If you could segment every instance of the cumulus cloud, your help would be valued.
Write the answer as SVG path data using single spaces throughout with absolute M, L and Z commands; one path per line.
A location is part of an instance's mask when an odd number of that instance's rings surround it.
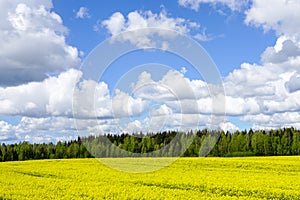
M 300 109 L 300 95 L 299 90 L 300 82 L 299 76 L 300 72 L 299 68 L 300 62 L 300 26 L 298 18 L 300 18 L 300 4 L 296 1 L 287 1 L 283 0 L 267 1 L 253 0 L 248 8 L 242 6 L 247 5 L 248 1 L 239 1 L 240 6 L 236 6 L 235 1 L 185 0 L 178 0 L 179 4 L 197 11 L 202 3 L 208 3 L 214 6 L 218 5 L 224 5 L 235 11 L 244 11 L 239 8 L 246 8 L 245 15 L 245 24 L 263 28 L 264 31 L 274 30 L 278 36 L 277 42 L 273 46 L 267 47 L 261 56 L 261 63 L 257 64 L 243 63 L 240 68 L 232 71 L 228 76 L 224 78 L 224 84 L 226 95 L 226 113 L 230 116 L 241 116 L 241 120 L 252 123 L 252 128 L 278 128 L 288 126 L 299 127 L 298 113 Z M 209 98 L 203 98 L 198 101 L 200 111 L 209 112 L 211 111 L 207 105 L 211 102 Z
M 132 85 L 133 94 L 138 97 L 156 101 L 169 101 L 173 100 L 178 101 L 186 99 L 193 99 L 195 100 L 202 97 L 206 97 L 210 95 L 210 90 L 209 92 L 208 84 L 201 80 L 191 80 L 184 76 L 184 74 L 175 70 L 169 70 L 162 78 L 162 79 L 156 82 L 152 80 L 150 73 L 146 72 L 141 73 L 136 83 Z
M 201 4 L 210 4 L 213 6 L 221 5 L 229 7 L 232 11 L 239 11 L 243 8 L 248 4 L 249 0 L 178 0 L 179 5 L 198 11 Z
M 286 120 L 287 116 L 291 116 L 291 113 L 300 112 L 300 94 L 299 90 L 300 81 L 299 77 L 300 71 L 299 67 L 300 61 L 300 56 L 297 54 L 298 48 L 294 43 L 289 40 L 279 41 L 283 39 L 280 37 L 274 47 L 268 47 L 267 50 L 262 54 L 266 58 L 261 65 L 245 63 L 240 68 L 235 70 L 224 79 L 224 83 L 226 94 L 230 96 L 225 99 L 230 101 L 231 97 L 240 98 L 240 102 L 232 102 L 229 108 L 233 108 L 231 113 L 227 111 L 229 115 L 235 114 L 234 112 L 241 115 L 241 119 L 253 124 L 252 128 L 277 128 L 289 126 L 299 127 L 299 123 L 294 122 L 290 117 Z
M 224 78 L 224 84 L 226 95 L 218 95 L 214 98 L 211 97 L 210 88 L 217 87 L 200 80 L 192 80 L 184 76 L 186 69 L 181 72 L 170 70 L 160 80 L 154 81 L 149 72 L 142 72 L 138 78 L 137 82 L 132 84 L 131 93 L 117 90 L 112 95 L 107 83 L 88 80 L 79 81 L 83 73 L 74 69 L 67 70 L 57 76 L 45 78 L 40 76 L 39 69 L 41 74 L 63 70 L 62 66 L 73 66 L 69 64 L 78 61 L 77 49 L 66 44 L 65 39 L 66 30 L 59 16 L 51 11 L 52 4 L 45 0 L 40 3 L 32 0 L 24 4 L 1 1 L 0 8 L 10 10 L 9 14 L 0 12 L 0 20 L 3 25 L 0 30 L 0 40 L 6 49 L 5 54 L 0 51 L 0 66 L 10 66 L 8 74 L 21 73 L 30 75 L 21 79 L 22 85 L 6 87 L 0 87 L 0 115 L 8 116 L 19 115 L 23 116 L 19 124 L 13 125 L 3 121 L 0 122 L 0 140 L 7 141 L 19 140 L 44 141 L 49 141 L 55 138 L 67 138 L 74 137 L 73 132 L 77 130 L 81 133 L 88 132 L 92 134 L 103 133 L 119 133 L 123 131 L 134 132 L 145 131 L 154 132 L 164 130 L 190 130 L 196 128 L 218 127 L 224 130 L 235 131 L 239 127 L 220 115 L 225 112 L 228 116 L 239 116 L 240 120 L 252 123 L 252 128 L 276 128 L 288 126 L 300 127 L 300 76 L 299 27 L 295 1 L 284 1 L 276 0 L 275 6 L 269 9 L 269 1 L 254 1 L 246 14 L 246 23 L 261 27 L 265 30 L 274 29 L 279 36 L 275 45 L 265 49 L 261 56 L 261 63 L 257 64 L 244 63 Z M 180 18 L 172 18 L 163 10 L 160 14 L 155 14 L 150 11 L 143 12 L 135 11 L 125 16 L 117 11 L 110 18 L 101 22 L 99 26 L 104 26 L 113 37 L 124 31 L 150 27 L 167 28 L 183 33 L 188 33 L 195 28 L 199 28 L 199 24 Z M 32 37 L 32 41 L 38 37 L 42 38 L 49 35 L 51 44 L 55 52 L 74 56 L 69 61 L 67 55 L 64 65 L 49 63 L 40 65 L 48 60 L 42 56 L 37 59 L 30 59 L 31 52 L 23 50 L 17 51 L 6 46 L 15 44 L 10 40 L 3 39 L 17 38 L 15 46 L 27 44 L 19 41 Z M 135 35 L 125 35 L 124 41 L 129 41 L 136 45 L 144 46 L 152 43 L 151 32 L 146 31 Z M 239 10 L 236 1 L 181 1 L 181 4 L 196 10 L 201 3 L 205 3 L 225 5 L 234 10 Z M 24 68 L 20 68 L 20 63 L 28 64 L 29 71 Z M 37 43 L 33 43 L 33 52 L 37 51 Z M 62 133 L 51 137 L 50 132 Z M 75 119 L 71 117 L 75 105 Z M 26 83 L 32 80 L 41 80 L 43 81 Z M 14 62 L 9 63 L 9 58 L 14 58 Z M 164 49 L 168 49 L 168 44 L 164 44 Z M 36 55 L 41 55 L 40 47 Z M 225 108 L 220 105 L 224 100 Z M 42 42 L 38 45 L 48 46 Z M 30 72 L 34 67 L 35 73 Z M 8 85 L 8 79 L 4 82 Z
M 71 69 L 61 74 L 57 77 L 50 77 L 46 79 L 42 82 L 32 82 L 18 86 L 2 88 L 0 88 L 0 114 L 5 115 L 18 115 L 32 117 L 39 117 L 52 115 L 57 116 L 63 115 L 64 116 L 72 116 L 72 101 L 74 87 L 78 77 L 81 76 L 81 72 L 77 70 Z
M 203 32 L 201 33 L 197 33 L 194 37 L 195 39 L 200 41 L 201 42 L 205 42 L 213 40 L 215 37 L 212 36 L 207 34 L 208 33 Z
M 286 90 L 284 86 L 285 82 L 287 82 L 294 73 L 299 73 L 299 62 L 300 64 L 299 56 L 293 58 L 289 58 L 286 62 L 274 63 L 267 62 L 260 65 L 256 64 L 243 63 L 239 69 L 236 69 L 227 76 L 224 80 L 224 84 L 227 95 L 232 96 L 250 97 L 255 96 L 261 98 L 272 98 L 277 95 L 278 97 L 281 96 L 284 98 L 286 94 Z
M 224 122 L 220 123 L 220 129 L 226 132 L 228 131 L 232 133 L 239 130 L 239 127 L 238 127 L 230 122 Z
M 300 75 L 295 73 L 290 79 L 290 80 L 285 83 L 285 85 L 286 89 L 290 92 L 295 92 L 300 90 Z
M 112 99 L 112 107 L 113 117 L 119 118 L 122 117 L 128 117 L 137 116 L 143 112 L 147 106 L 148 104 L 147 100 L 143 100 L 142 98 L 134 98 L 128 94 L 121 91 L 117 89 L 115 93 L 115 95 Z
M 22 117 L 19 123 L 15 125 L 12 125 L 5 122 L 0 123 L 1 125 L 6 124 L 7 128 L 10 132 L 1 132 L 2 138 L 6 138 L 5 142 L 6 141 L 13 142 L 21 141 L 38 142 L 38 143 L 45 142 L 55 142 L 62 141 L 71 140 L 77 139 L 78 136 L 84 136 L 92 134 L 96 134 L 111 133 L 112 128 L 112 124 L 115 124 L 114 120 L 107 121 L 107 120 L 78 119 L 76 119 L 76 124 L 74 118 L 60 117 L 46 117 L 36 118 L 26 117 Z
M 300 96 L 299 87 L 300 83 L 298 75 L 300 74 L 299 67 L 300 61 L 299 56 L 296 57 L 291 57 L 284 62 L 263 63 L 263 65 L 259 66 L 255 64 L 243 64 L 240 69 L 236 69 L 225 78 L 224 81 L 225 90 L 227 95 L 226 100 L 226 111 L 228 115 L 240 115 L 244 121 L 247 121 L 253 124 L 256 128 L 265 126 L 267 127 L 271 127 L 273 117 L 282 118 L 279 126 L 279 122 L 274 123 L 274 129 L 287 124 L 292 125 L 292 124 L 284 120 L 285 115 L 280 114 L 285 113 L 296 112 L 300 110 L 300 102 L 299 100 Z M 254 120 L 255 116 L 260 120 Z M 265 115 L 270 117 L 266 119 Z M 268 121 L 265 124 L 264 120 Z
M 158 83 L 152 80 L 151 75 L 150 73 L 146 72 L 142 72 L 138 78 L 137 82 L 132 84 L 132 89 L 133 93 L 136 97 L 145 99 L 153 101 L 165 101 L 173 99 L 177 99 L 176 98 L 170 89 L 170 88 L 165 85 L 161 84 Z
M 156 115 L 146 118 L 142 120 L 134 120 L 126 124 L 122 128 L 122 130 L 126 130 L 126 132 L 130 132 L 134 130 L 133 132 L 152 132 L 152 133 L 171 130 L 186 131 L 204 129 L 204 128 L 213 129 L 219 129 L 224 120 L 223 118 L 217 118 L 213 119 L 209 116 L 205 115 L 194 114 L 174 113 L 170 113 L 172 109 L 168 108 L 167 107 L 168 111 L 162 115 Z M 157 109 L 166 109 L 162 107 Z M 167 110 L 163 111 L 164 112 Z
M 14 129 L 13 125 L 10 124 L 4 121 L 0 121 L 0 141 L 9 141 L 16 140 L 17 138 L 15 134 L 14 133 Z
M 230 87 L 230 91 L 235 93 L 244 95 L 246 91 L 256 91 L 259 87 L 259 94 L 248 92 L 246 93 L 255 100 L 260 106 L 260 113 L 256 114 L 246 114 L 240 119 L 253 123 L 253 128 L 277 128 L 289 126 L 299 127 L 298 113 L 300 109 L 300 105 L 299 98 L 300 98 L 299 87 L 300 83 L 299 78 L 300 71 L 299 67 L 300 63 L 300 26 L 298 18 L 300 17 L 299 9 L 300 5 L 298 1 L 287 1 L 283 0 L 265 1 L 254 0 L 250 7 L 245 13 L 246 17 L 245 22 L 248 25 L 252 25 L 258 27 L 262 27 L 264 31 L 274 30 L 278 36 L 277 42 L 273 46 L 269 47 L 262 53 L 261 58 L 262 63 L 261 66 L 248 64 L 244 64 L 247 68 L 243 67 L 235 71 L 228 76 L 226 80 L 228 86 L 235 86 L 234 79 L 241 80 L 240 91 L 233 87 Z M 255 83 L 250 85 L 248 79 Z M 249 79 L 249 76 L 253 77 L 253 80 Z
M 142 112 L 147 107 L 147 100 L 139 98 L 135 98 L 117 89 L 114 96 L 110 96 L 110 92 L 106 83 L 102 82 L 97 83 L 97 82 L 90 80 L 85 80 L 81 82 L 78 82 L 82 75 L 82 71 L 71 69 L 62 73 L 56 77 L 50 77 L 41 82 L 32 82 L 30 83 L 12 87 L 0 88 L 0 115 L 19 115 L 29 117 L 43 118 L 52 116 L 53 117 L 73 117 L 73 111 L 76 118 L 116 118 L 128 116 L 135 116 Z
M 111 35 L 116 35 L 123 31 L 125 28 L 125 17 L 120 12 L 116 12 L 112 14 L 109 19 L 103 21 L 102 24 L 103 26 L 107 28 L 107 29 Z M 96 24 L 94 28 L 97 30 L 99 30 L 99 29 Z
M 128 41 L 135 45 L 139 47 L 150 47 L 154 45 L 155 41 L 156 40 L 152 38 L 157 34 L 164 37 L 174 37 L 174 35 L 170 35 L 170 32 L 162 30 L 171 30 L 176 31 L 182 34 L 189 34 L 193 29 L 197 29 L 201 26 L 198 23 L 189 21 L 189 20 L 182 18 L 173 18 L 168 16 L 167 12 L 163 9 L 159 14 L 152 13 L 152 11 L 135 11 L 131 12 L 126 16 L 119 12 L 116 12 L 110 16 L 110 18 L 105 20 L 98 24 L 94 26 L 94 30 L 98 31 L 101 27 L 105 27 L 110 35 L 115 36 L 122 32 L 127 31 L 132 31 L 122 35 L 122 37 L 117 39 L 124 41 Z M 160 44 L 160 48 L 167 49 L 167 44 L 162 42 L 162 44 Z M 138 29 L 140 31 L 134 31 Z
M 80 7 L 76 14 L 76 18 L 84 19 L 85 18 L 90 18 L 91 17 L 88 11 L 89 11 L 88 8 L 84 7 Z
M 226 94 L 230 96 L 243 98 L 244 100 L 249 99 L 258 105 L 258 112 L 246 112 L 242 115 L 241 120 L 253 123 L 253 128 L 278 128 L 288 126 L 299 127 L 298 119 L 296 114 L 300 109 L 299 77 L 300 71 L 299 67 L 300 63 L 300 54 L 299 19 L 298 21 L 300 5 L 297 1 L 286 1 L 282 0 L 270 1 L 264 1 L 254 0 L 250 7 L 245 13 L 246 17 L 245 24 L 261 27 L 266 31 L 272 30 L 276 31 L 278 38 L 274 46 L 267 47 L 261 56 L 261 64 L 252 64 L 246 63 L 242 64 L 240 69 L 237 69 L 230 73 L 224 80 Z
M 300 127 L 300 116 L 298 112 L 284 112 L 282 113 L 275 113 L 271 115 L 262 114 L 254 115 L 247 115 L 241 118 L 244 121 L 251 121 L 253 124 L 252 128 L 255 129 L 275 129 L 287 127 L 293 127 L 299 129 Z
M 109 19 L 102 21 L 102 25 L 107 28 L 110 34 L 115 35 L 123 31 L 127 31 L 145 28 L 156 28 L 169 29 L 177 31 L 182 33 L 186 33 L 190 32 L 190 29 L 199 27 L 199 24 L 190 21 L 182 18 L 173 18 L 168 16 L 167 12 L 163 9 L 159 14 L 152 13 L 151 11 L 143 11 L 145 12 L 137 11 L 129 12 L 126 18 L 119 12 L 114 13 Z
M 209 127 L 212 123 L 210 113 L 206 113 L 202 114 L 197 111 L 197 102 L 193 93 L 195 92 L 199 96 L 203 95 L 208 96 L 206 84 L 202 81 L 198 80 L 190 80 L 181 73 L 177 71 L 171 70 L 164 75 L 161 80 L 153 81 L 149 72 L 142 72 L 137 82 L 132 85 L 132 93 L 126 93 L 118 89 L 111 95 L 107 84 L 103 82 L 96 82 L 92 80 L 81 80 L 82 76 L 82 71 L 71 69 L 55 77 L 50 77 L 41 82 L 34 82 L 12 87 L 0 88 L 0 115 L 12 116 L 17 115 L 23 116 L 21 120 L 17 125 L 12 125 L 2 121 L 1 128 L 2 133 L 1 138 L 4 140 L 12 140 L 13 137 L 19 140 L 42 141 L 55 141 L 60 138 L 69 138 L 74 137 L 78 134 L 88 133 L 92 134 L 107 133 L 120 133 L 125 131 L 132 132 L 140 131 L 147 132 L 153 132 L 165 130 L 189 130 L 201 127 Z M 211 106 L 209 99 L 205 106 Z M 178 85 L 173 83 L 178 81 Z
M 79 65 L 80 61 L 77 48 L 69 45 L 65 42 L 68 31 L 63 24 L 61 17 L 56 13 L 52 11 L 52 4 L 50 0 L 37 1 L 33 0 L 26 1 L 16 0 L 11 1 L 5 0 L 1 2 L 0 11 L 1 15 L 0 22 L 0 44 L 1 48 L 0 53 L 0 68 L 1 72 L 0 77 L 0 86 L 16 85 L 33 81 L 40 81 L 46 78 L 48 74 L 61 72 L 68 68 L 76 67 Z
M 289 39 L 287 39 L 283 36 L 279 38 L 278 39 L 275 46 L 273 47 L 268 47 L 264 52 L 262 55 L 262 62 L 265 63 L 278 63 L 285 62 L 298 56 L 300 56 L 300 49 L 296 42 L 293 41 Z
M 222 115 L 226 114 L 228 116 L 242 116 L 246 114 L 260 113 L 261 109 L 261 108 L 259 104 L 256 100 L 255 98 L 247 98 L 238 97 L 224 96 L 221 94 L 214 99 L 210 97 L 197 100 L 198 109 L 194 106 L 192 107 L 190 112 L 201 113 L 199 114 L 210 115 L 210 114 L 217 115 Z M 219 105 L 220 101 L 223 101 L 224 106 Z
M 263 1 L 259 0 L 252 0 L 252 4 L 250 9 L 246 11 L 246 18 L 245 20 L 246 24 L 251 24 L 255 26 L 262 27 L 266 31 L 273 29 L 280 35 L 285 35 L 289 37 L 299 37 L 300 29 L 300 24 L 299 20 L 300 16 L 299 9 L 300 11 L 300 5 L 298 1 L 294 0 L 267 0 Z
M 103 82 L 98 83 L 92 80 L 82 80 L 84 81 L 78 82 L 74 90 L 73 99 L 73 113 L 75 118 L 111 118 L 111 98 L 109 92 L 108 85 Z

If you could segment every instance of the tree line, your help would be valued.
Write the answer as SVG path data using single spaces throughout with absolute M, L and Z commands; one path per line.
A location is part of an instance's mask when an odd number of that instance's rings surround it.
M 134 157 L 149 156 L 153 157 L 158 156 L 179 156 L 188 157 L 207 156 L 222 157 L 245 156 L 273 156 L 296 155 L 300 155 L 300 131 L 293 128 L 283 128 L 285 129 L 271 130 L 268 131 L 262 130 L 237 131 L 233 133 L 218 131 L 200 130 L 195 132 L 191 131 L 186 133 L 174 131 L 168 131 L 157 133 L 145 134 L 129 134 L 113 135 L 109 134 L 102 136 L 90 136 L 66 142 L 36 144 L 32 144 L 28 142 L 23 142 L 16 144 L 0 144 L 0 161 L 13 161 L 22 160 L 45 159 L 80 158 L 105 157 Z

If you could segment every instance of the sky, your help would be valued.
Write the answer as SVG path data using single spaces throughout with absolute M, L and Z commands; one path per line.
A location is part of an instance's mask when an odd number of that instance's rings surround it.
M 127 0 L 121 1 L 63 0 L 1 0 L 0 7 L 0 143 L 12 143 L 21 141 L 38 142 L 55 142 L 93 134 L 118 133 L 154 132 L 168 130 L 220 129 L 227 131 L 250 129 L 273 129 L 293 126 L 300 129 L 300 20 L 300 2 L 296 0 L 192 0 L 164 1 Z

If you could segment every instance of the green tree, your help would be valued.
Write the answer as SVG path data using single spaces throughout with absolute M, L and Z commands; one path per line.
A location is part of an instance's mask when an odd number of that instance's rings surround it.
M 297 131 L 293 133 L 293 137 L 292 141 L 293 140 L 292 144 L 291 151 L 293 155 L 299 155 L 300 153 L 300 133 Z

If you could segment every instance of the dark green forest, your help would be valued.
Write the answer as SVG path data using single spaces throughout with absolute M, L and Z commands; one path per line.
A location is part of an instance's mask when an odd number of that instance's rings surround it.
M 95 136 L 91 136 L 66 142 L 36 144 L 32 144 L 25 142 L 14 144 L 0 144 L 0 161 L 15 161 L 22 160 L 45 159 L 80 158 L 105 157 L 113 157 L 168 156 L 175 156 L 192 157 L 203 156 L 226 157 L 249 156 L 275 156 L 300 155 L 300 131 L 293 128 L 282 129 L 266 131 L 262 130 L 237 131 L 233 133 L 218 131 L 200 130 L 196 132 L 191 131 L 186 133 L 171 131 L 143 135 L 142 133 L 136 134 L 131 134 Z

